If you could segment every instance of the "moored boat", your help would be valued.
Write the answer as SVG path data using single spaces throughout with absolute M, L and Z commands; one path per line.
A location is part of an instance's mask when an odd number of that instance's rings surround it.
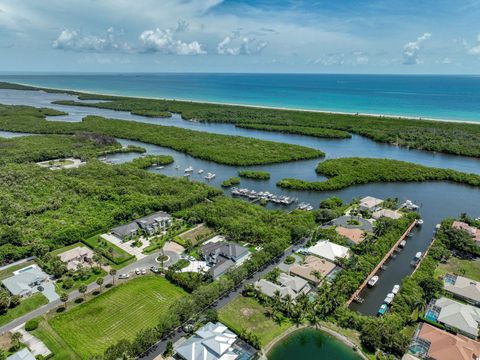
M 385 304 L 382 304 L 377 313 L 378 316 L 382 316 L 383 315 L 387 312 L 388 308 L 388 305 L 384 303 Z
M 395 284 L 392 290 L 392 293 L 396 295 L 399 291 L 400 289 L 400 285 L 396 284 Z
M 370 287 L 371 287 L 375 286 L 379 279 L 379 276 L 375 275 L 368 281 L 367 285 Z

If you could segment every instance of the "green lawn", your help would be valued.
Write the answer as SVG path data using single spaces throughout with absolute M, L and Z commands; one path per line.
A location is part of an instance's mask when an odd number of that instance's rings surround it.
M 42 318 L 37 329 L 30 333 L 43 341 L 48 348 L 53 354 L 52 360 L 62 360 L 66 359 L 73 360 L 80 360 L 80 358 L 62 338 L 54 331 L 46 320 Z
M 480 281 L 480 259 L 472 260 L 463 260 L 455 257 L 451 257 L 446 264 L 440 263 L 435 272 L 435 277 L 443 276 L 446 272 L 453 273 L 469 278 L 473 280 Z
M 104 257 L 112 263 L 112 265 L 117 265 L 126 266 L 128 261 L 136 258 L 119 247 L 103 238 L 99 234 L 92 237 L 82 241 L 92 249 L 99 248 L 104 250 Z
M 49 321 L 50 325 L 71 348 L 82 358 L 90 358 L 95 355 L 101 354 L 109 346 L 122 339 L 133 339 L 139 330 L 156 325 L 169 306 L 186 293 L 173 285 L 163 278 L 156 276 L 146 276 L 132 280 L 114 288 L 91 300 L 62 314 L 56 316 Z
M 13 320 L 30 312 L 38 308 L 39 307 L 48 303 L 47 297 L 40 293 L 36 293 L 31 296 L 21 301 L 21 302 L 16 308 L 10 309 L 5 313 L 0 316 L 0 326 L 8 323 Z
M 265 314 L 266 309 L 253 298 L 239 296 L 219 311 L 219 320 L 231 329 L 238 333 L 241 329 L 245 329 L 257 335 L 260 339 L 261 345 L 265 346 L 276 337 L 292 326 L 292 322 L 285 321 L 280 325 Z

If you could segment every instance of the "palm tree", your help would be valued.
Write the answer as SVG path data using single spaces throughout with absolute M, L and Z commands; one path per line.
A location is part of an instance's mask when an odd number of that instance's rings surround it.
M 96 279 L 96 284 L 99 285 L 100 289 L 100 291 L 102 290 L 102 286 L 104 282 L 104 279 L 101 277 L 100 277 Z
M 115 275 L 117 274 L 117 270 L 113 269 L 112 268 L 109 272 L 109 273 L 112 277 L 112 283 L 114 286 L 115 282 Z
M 311 275 L 315 277 L 317 281 L 318 285 L 319 284 L 321 279 L 322 279 L 322 275 L 321 275 L 320 271 L 316 270 L 313 270 L 311 273 Z
M 61 294 L 60 299 L 64 304 L 65 309 L 67 307 L 67 303 L 69 298 L 69 294 L 64 292 L 64 293 Z
M 310 313 L 309 320 L 311 325 L 315 327 L 316 330 L 318 330 L 320 326 L 320 323 L 322 319 L 320 315 L 317 311 L 314 311 Z
M 273 306 L 277 309 L 281 308 L 282 300 L 281 294 L 279 290 L 276 290 L 272 298 Z
M 87 286 L 85 285 L 81 285 L 78 290 L 82 295 L 84 299 L 85 296 L 86 291 L 87 293 Z
M 283 299 L 285 306 L 285 308 L 287 312 L 287 316 L 290 317 L 291 308 L 293 303 L 293 299 L 291 295 L 290 294 L 286 294 Z

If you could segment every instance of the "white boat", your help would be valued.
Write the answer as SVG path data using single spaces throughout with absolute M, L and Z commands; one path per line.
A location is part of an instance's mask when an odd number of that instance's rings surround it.
M 379 279 L 379 276 L 375 275 L 368 281 L 367 285 L 371 287 L 375 286 Z
M 193 170 L 193 167 L 190 166 L 183 171 L 187 173 L 189 172 L 193 172 L 194 168 Z
M 423 219 L 419 219 L 417 222 L 418 225 L 423 225 L 424 224 L 424 220 Z
M 422 257 L 422 252 L 417 252 L 415 256 L 415 259 L 418 260 Z
M 399 245 L 400 248 L 404 248 L 406 245 L 406 240 L 402 240 Z
M 400 289 L 400 285 L 396 284 L 396 286 L 395 284 L 392 290 L 392 293 L 396 295 L 399 291 Z
M 393 293 L 389 293 L 384 300 L 384 303 L 389 304 L 391 304 L 393 301 L 395 295 Z
M 212 173 L 207 173 L 207 174 L 204 178 L 208 180 L 210 180 L 214 179 L 216 175 Z
M 157 166 L 156 169 L 162 169 L 165 167 L 163 166 Z
M 204 171 L 205 170 L 202 169 L 198 170 L 198 174 L 202 174 Z

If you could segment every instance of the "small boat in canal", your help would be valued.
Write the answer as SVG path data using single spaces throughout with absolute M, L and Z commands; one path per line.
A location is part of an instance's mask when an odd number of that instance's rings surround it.
M 212 173 L 207 173 L 207 174 L 204 178 L 208 180 L 210 180 L 214 179 L 216 175 Z
M 186 173 L 190 173 L 194 171 L 193 167 L 190 166 L 183 171 Z
M 379 279 L 379 276 L 375 275 L 368 281 L 367 285 L 370 287 L 371 287 L 375 286 Z
M 203 169 L 199 169 L 198 172 L 198 174 L 201 174 L 205 171 Z
M 420 219 L 417 221 L 417 225 L 420 226 L 424 224 L 424 220 L 422 219 Z
M 406 240 L 402 240 L 399 245 L 400 248 L 404 248 L 406 245 Z
M 157 166 L 156 169 L 162 169 L 165 167 L 163 166 Z
M 412 266 L 417 266 L 420 261 L 422 257 L 422 252 L 417 252 L 414 258 L 411 263 Z
M 392 293 L 395 295 L 398 293 L 400 289 L 400 285 L 396 284 L 395 284 L 392 290 Z
M 382 316 L 386 313 L 388 309 L 388 305 L 384 303 L 385 304 L 382 304 L 377 313 L 378 316 Z
M 392 303 L 395 296 L 393 293 L 389 293 L 384 300 L 384 303 L 388 305 Z
M 420 260 L 422 256 L 422 252 L 417 252 L 415 256 L 416 261 L 417 260 Z

